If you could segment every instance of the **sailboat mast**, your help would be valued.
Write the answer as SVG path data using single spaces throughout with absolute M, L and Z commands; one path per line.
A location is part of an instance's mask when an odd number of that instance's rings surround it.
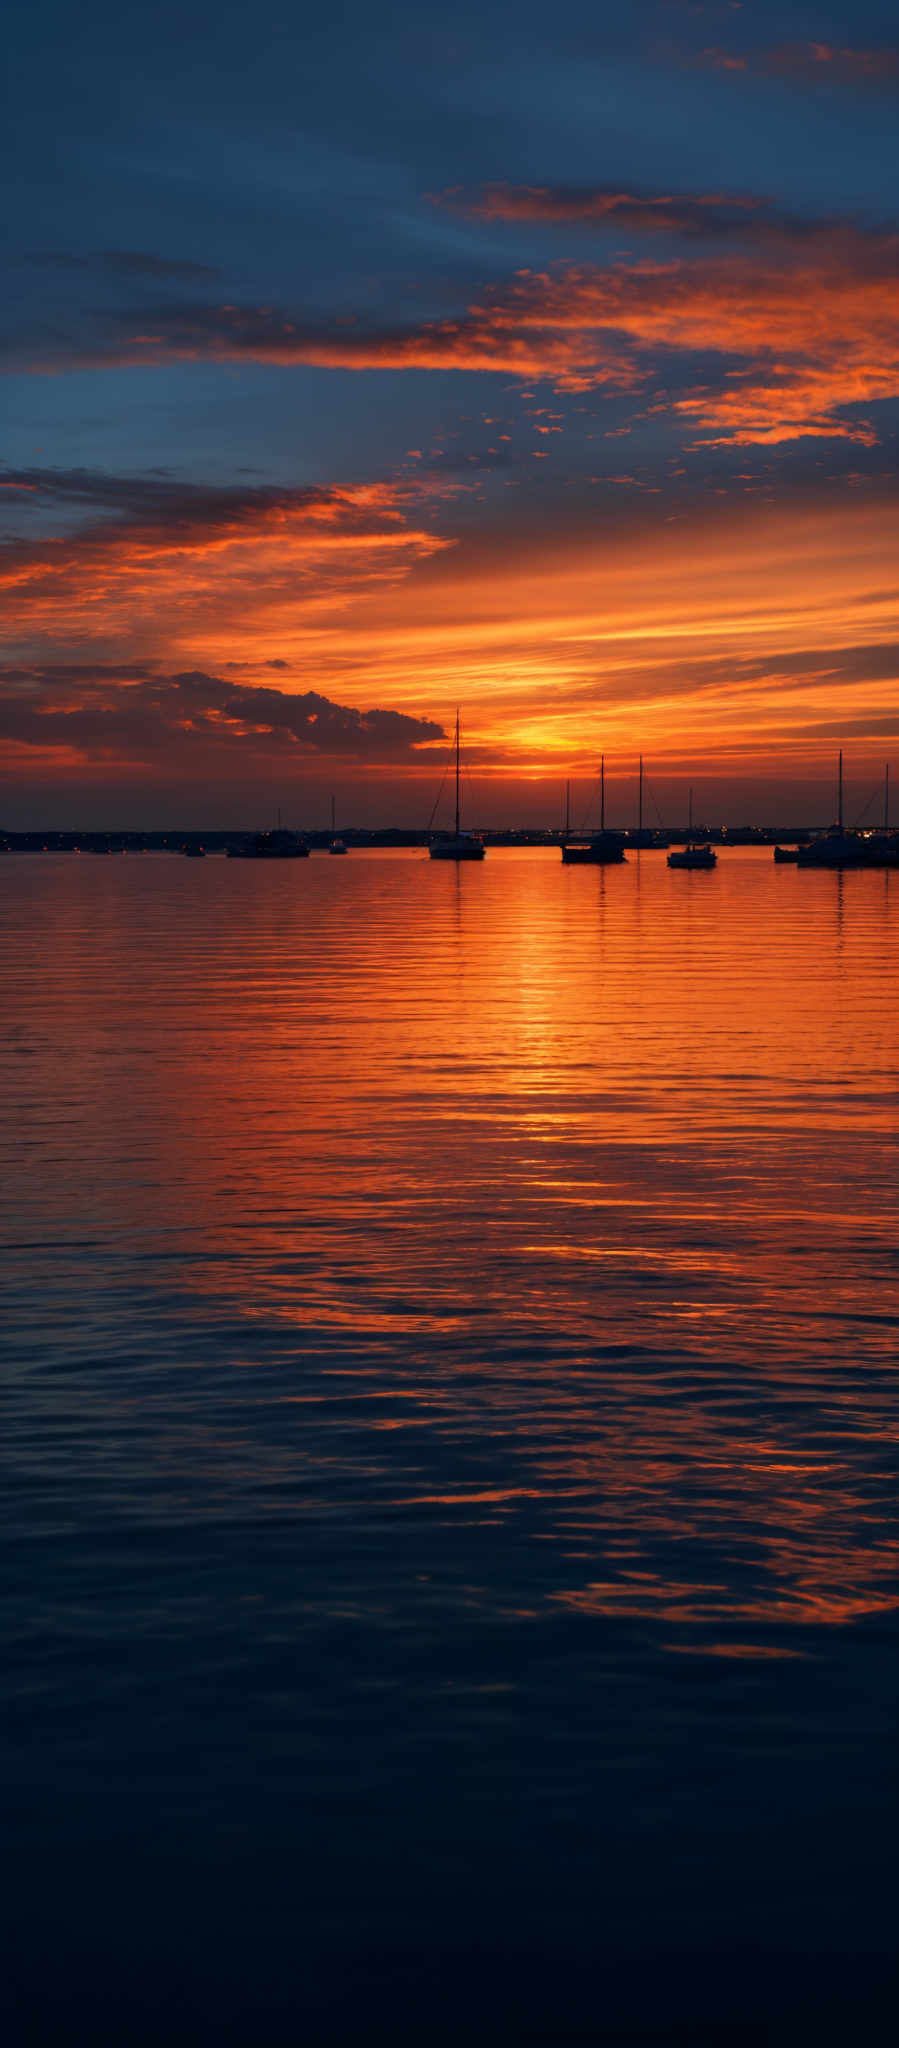
M 333 836 L 335 832 L 335 797 L 333 793 L 330 800 L 331 812 L 331 831 Z
M 840 748 L 838 759 L 838 828 L 841 835 L 843 831 L 843 752 Z
M 565 823 L 564 827 L 566 840 L 570 830 L 570 778 L 566 782 L 565 811 Z
M 691 842 L 693 835 L 693 791 L 691 785 L 688 792 L 688 835 Z
M 455 734 L 455 835 L 458 839 L 460 832 L 460 712 L 457 706 Z
M 600 777 L 601 785 L 601 806 L 600 829 L 605 831 L 605 771 L 604 754 L 601 757 L 601 773 Z
M 642 835 L 643 825 L 643 801 L 644 769 L 642 753 L 639 759 L 638 794 L 638 830 Z
M 886 833 L 889 829 L 889 763 L 886 762 L 884 776 L 884 799 L 883 828 Z

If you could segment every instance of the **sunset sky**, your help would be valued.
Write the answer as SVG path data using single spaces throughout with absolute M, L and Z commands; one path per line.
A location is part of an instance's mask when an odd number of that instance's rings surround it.
M 325 823 L 332 789 L 344 822 L 426 824 L 441 782 L 456 703 L 463 705 L 471 824 L 555 823 L 566 776 L 585 807 L 600 753 L 607 755 L 611 823 L 630 821 L 638 752 L 665 822 L 682 816 L 688 782 L 711 822 L 828 822 L 837 747 L 846 751 L 850 820 L 869 806 L 899 733 L 899 199 L 899 31 L 894 7 L 744 4 L 520 5 L 246 6 L 17 3 L 11 9 L 12 89 L 3 131 L 11 204 L 3 324 L 4 385 L 0 827 L 194 824 Z

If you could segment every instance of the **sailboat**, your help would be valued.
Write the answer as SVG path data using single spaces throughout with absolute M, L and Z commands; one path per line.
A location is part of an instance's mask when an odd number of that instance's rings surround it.
M 481 840 L 474 835 L 462 831 L 460 806 L 461 788 L 461 759 L 460 714 L 457 706 L 455 726 L 455 813 L 454 830 L 452 834 L 442 834 L 433 840 L 429 847 L 430 858 L 456 861 L 481 860 L 485 857 L 485 849 Z
M 688 799 L 688 842 L 683 848 L 672 850 L 667 857 L 667 865 L 673 868 L 707 870 L 713 869 L 717 863 L 717 853 L 707 841 L 695 841 L 693 831 L 693 791 L 690 787 Z
M 625 838 L 623 833 L 605 829 L 605 763 L 603 754 L 600 765 L 600 828 L 598 833 L 582 834 L 573 839 L 568 835 L 566 811 L 566 830 L 561 847 L 563 864 L 592 865 L 624 862 L 625 858 Z
M 899 831 L 890 828 L 890 774 L 889 763 L 885 763 L 884 772 L 883 815 L 881 828 L 875 836 L 875 857 L 877 865 L 899 866 Z
M 328 849 L 330 855 L 344 855 L 348 852 L 345 842 L 336 834 L 335 815 L 335 797 L 332 793 L 330 801 L 331 809 L 331 838 Z
M 812 841 L 798 851 L 798 865 L 802 867 L 840 867 L 860 865 L 866 858 L 864 843 L 857 833 L 846 831 L 844 821 L 844 798 L 843 753 L 841 748 L 838 754 L 837 777 L 837 820 L 822 837 Z
M 863 833 L 856 829 L 846 829 L 844 819 L 843 782 L 843 754 L 841 749 L 838 756 L 837 784 L 838 806 L 836 823 L 823 835 L 798 849 L 798 865 L 802 868 L 823 868 L 839 869 L 851 867 L 892 866 L 896 864 L 898 847 L 895 838 L 888 831 L 889 807 L 889 789 L 888 768 L 885 778 L 885 818 L 887 822 L 883 832 Z
M 649 827 L 644 824 L 644 789 L 645 785 L 644 762 L 642 753 L 639 757 L 638 774 L 638 795 L 636 828 L 629 829 L 627 836 L 627 848 L 665 848 L 669 842 L 664 833 L 657 828 Z

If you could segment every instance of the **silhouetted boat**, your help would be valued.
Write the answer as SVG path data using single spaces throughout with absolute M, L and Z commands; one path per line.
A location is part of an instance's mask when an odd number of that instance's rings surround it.
M 461 757 L 460 734 L 460 715 L 457 707 L 455 730 L 455 821 L 453 834 L 442 834 L 433 840 L 429 847 L 429 857 L 434 860 L 468 861 L 484 859 L 485 851 L 482 841 L 474 835 L 462 831 L 460 811 L 460 765 Z
M 704 870 L 714 869 L 717 863 L 717 854 L 710 844 L 704 840 L 698 841 L 693 838 L 692 789 L 690 787 L 688 801 L 688 842 L 683 848 L 670 851 L 667 857 L 668 867 L 679 869 Z
M 672 850 L 667 857 L 669 867 L 683 869 L 710 870 L 717 866 L 717 855 L 714 849 L 707 843 L 688 845 L 681 849 Z
M 841 749 L 838 758 L 838 814 L 836 824 L 826 833 L 798 850 L 798 865 L 802 868 L 846 869 L 851 868 L 893 866 L 899 864 L 899 835 L 889 832 L 889 772 L 887 768 L 885 779 L 884 825 L 882 830 L 862 832 L 845 828 L 843 798 L 843 757 Z
M 786 848 L 776 844 L 773 856 L 776 863 L 783 864 L 787 863 L 796 864 L 799 858 L 799 848 Z
M 335 796 L 331 795 L 331 838 L 328 849 L 329 854 L 341 856 L 347 853 L 346 843 L 336 834 L 335 823 Z
M 566 830 L 561 847 L 561 855 L 564 865 L 593 865 L 624 862 L 626 841 L 623 833 L 605 829 L 605 781 L 604 756 L 602 756 L 600 767 L 601 811 L 599 831 L 589 834 L 582 834 L 573 839 L 568 836 L 566 807 Z
M 669 843 L 668 838 L 662 829 L 644 826 L 644 762 L 641 754 L 639 758 L 638 781 L 638 807 L 636 827 L 628 829 L 626 840 L 628 850 L 655 849 L 666 849 Z
M 228 847 L 226 851 L 229 858 L 275 859 L 308 857 L 309 847 L 289 830 L 279 828 L 273 831 L 257 833 L 247 840 Z

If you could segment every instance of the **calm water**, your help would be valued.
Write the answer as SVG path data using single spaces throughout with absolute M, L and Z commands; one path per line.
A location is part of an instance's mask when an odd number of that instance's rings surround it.
M 673 874 L 651 853 L 616 872 L 565 870 L 552 853 L 490 853 L 483 869 L 453 871 L 411 853 L 265 865 L 167 858 L 11 857 L 2 862 L 5 1491 L 13 1905 L 6 1917 L 14 2040 L 68 2043 L 497 2042 L 872 2043 L 886 2037 L 895 1899 L 897 1657 L 897 966 L 899 874 L 798 874 L 757 851 L 723 856 L 714 876 Z

